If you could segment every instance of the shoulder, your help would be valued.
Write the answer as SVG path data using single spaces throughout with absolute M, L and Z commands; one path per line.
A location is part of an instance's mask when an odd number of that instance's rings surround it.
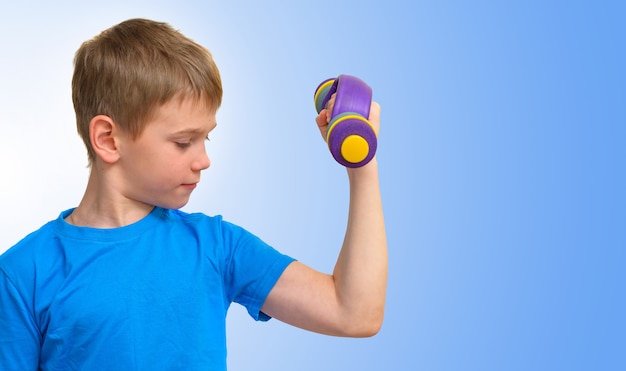
M 205 255 L 213 255 L 218 254 L 219 256 L 228 255 L 225 251 L 230 250 L 236 242 L 244 238 L 248 238 L 253 235 L 240 227 L 227 221 L 220 215 L 210 216 L 206 214 L 198 212 L 190 213 L 179 210 L 164 209 L 162 216 L 164 220 L 162 233 L 164 233 L 169 239 L 173 238 L 177 243 L 190 246 L 195 245 L 204 251 Z
M 211 236 L 213 237 L 221 235 L 224 222 L 221 215 L 211 216 L 198 212 L 190 213 L 179 210 L 163 209 L 162 215 L 165 222 L 164 225 L 173 233 L 185 235 L 190 235 L 205 238 Z
M 170 221 L 173 226 L 184 229 L 197 231 L 202 234 L 209 233 L 218 235 L 223 238 L 230 239 L 230 238 L 246 236 L 250 237 L 254 236 L 249 231 L 238 225 L 224 219 L 222 215 L 216 215 L 212 216 L 199 212 L 190 213 L 179 210 L 164 210 L 164 216 Z
M 7 265 L 16 263 L 23 260 L 28 260 L 38 256 L 46 255 L 46 248 L 51 242 L 57 238 L 55 230 L 53 226 L 53 222 L 48 222 L 37 230 L 32 232 L 0 255 L 0 268 Z
M 0 273 L 7 279 L 21 292 L 29 292 L 29 288 L 35 287 L 35 282 L 38 276 L 37 272 L 45 271 L 58 260 L 53 246 L 58 239 L 52 222 L 48 222 L 37 230 L 29 234 L 17 243 L 11 247 L 0 256 Z
M 162 209 L 161 213 L 163 218 L 174 224 L 179 223 L 187 225 L 205 225 L 218 224 L 222 223 L 223 219 L 221 215 L 211 216 L 204 213 L 199 212 L 195 212 L 191 213 L 180 210 L 174 209 Z

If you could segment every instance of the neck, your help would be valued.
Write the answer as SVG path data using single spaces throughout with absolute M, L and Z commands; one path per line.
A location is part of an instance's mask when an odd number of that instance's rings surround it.
M 86 189 L 82 199 L 78 206 L 65 220 L 71 224 L 96 228 L 115 228 L 125 226 L 136 222 L 140 220 L 150 213 L 154 206 L 132 200 L 126 198 L 99 172 L 92 168 Z

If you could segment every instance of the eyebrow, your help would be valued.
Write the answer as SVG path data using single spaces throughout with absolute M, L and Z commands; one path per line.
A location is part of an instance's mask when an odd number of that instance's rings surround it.
M 199 129 L 183 129 L 179 131 L 173 133 L 173 135 L 177 135 L 194 134 L 199 134 L 203 133 L 203 130 Z
M 197 135 L 206 133 L 204 129 L 194 128 L 190 128 L 186 129 L 183 129 L 176 132 L 172 133 L 172 135 L 187 135 L 191 134 L 192 135 L 197 134 L 199 134 Z M 217 123 L 215 123 L 215 126 L 210 130 L 213 130 L 217 125 Z

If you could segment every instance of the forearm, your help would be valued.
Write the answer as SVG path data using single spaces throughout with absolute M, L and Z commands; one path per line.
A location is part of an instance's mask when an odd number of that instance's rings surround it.
M 355 169 L 347 169 L 350 182 L 350 201 L 347 228 L 343 245 L 334 270 L 334 277 L 337 299 L 345 320 L 350 328 L 350 332 L 369 334 L 377 331 L 382 323 L 385 301 L 387 278 L 388 263 L 386 236 L 378 176 L 378 165 L 375 159 L 363 167 Z

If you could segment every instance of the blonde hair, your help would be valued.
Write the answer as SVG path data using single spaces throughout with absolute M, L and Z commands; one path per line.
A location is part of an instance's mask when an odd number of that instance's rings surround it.
M 86 144 L 90 166 L 96 157 L 89 136 L 89 127 L 91 119 L 98 115 L 107 115 L 116 123 L 120 129 L 129 133 L 134 140 L 141 134 L 147 122 L 158 107 L 175 98 L 181 99 L 192 98 L 217 110 L 221 104 L 222 96 L 222 87 L 219 71 L 209 51 L 167 24 L 144 19 L 129 19 L 104 31 L 92 39 L 83 43 L 76 53 L 74 61 L 74 72 L 72 80 L 72 97 L 76 116 L 78 133 Z

